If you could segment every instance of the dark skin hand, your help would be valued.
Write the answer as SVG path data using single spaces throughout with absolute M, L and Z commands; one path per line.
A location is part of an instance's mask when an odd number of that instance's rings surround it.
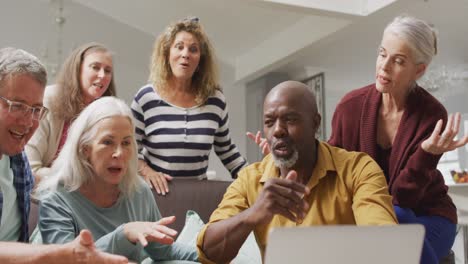
M 256 226 L 269 223 L 275 215 L 281 215 L 295 222 L 301 222 L 310 206 L 303 198 L 309 194 L 310 190 L 303 184 L 296 182 L 297 174 L 293 169 L 285 178 L 280 178 L 270 179 L 266 181 L 263 189 L 258 198 L 252 207 L 233 217 L 222 221 L 210 224 L 206 231 L 205 236 L 211 239 L 205 239 L 203 246 L 204 251 L 208 258 L 218 263 L 227 263 L 233 259 L 236 255 L 249 234 Z

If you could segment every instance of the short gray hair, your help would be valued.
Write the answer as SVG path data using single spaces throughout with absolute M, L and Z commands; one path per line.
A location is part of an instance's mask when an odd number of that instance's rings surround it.
M 9 47 L 0 49 L 0 89 L 3 85 L 3 81 L 11 76 L 25 74 L 30 76 L 33 78 L 43 86 L 45 87 L 47 80 L 47 73 L 44 65 L 40 62 L 38 58 L 31 54 L 21 49 Z
M 402 15 L 395 18 L 392 22 L 387 25 L 384 32 L 391 32 L 404 39 L 410 47 L 413 54 L 413 58 L 418 64 L 422 63 L 429 66 L 433 56 L 437 54 L 437 33 L 433 26 L 422 20 L 408 15 Z
M 134 125 L 132 112 L 125 102 L 112 96 L 108 96 L 96 100 L 86 107 L 80 114 L 70 127 L 66 142 L 52 166 L 52 173 L 40 183 L 37 192 L 40 198 L 45 196 L 56 190 L 59 185 L 63 185 L 66 190 L 71 192 L 77 190 L 84 184 L 96 177 L 92 166 L 84 154 L 84 148 L 89 145 L 94 138 L 98 130 L 97 123 L 104 119 L 119 116 L 123 116 L 127 117 L 131 124 L 134 132 Z M 125 194 L 131 194 L 137 189 L 138 183 L 141 179 L 137 174 L 137 143 L 133 136 L 133 155 L 130 159 L 127 171 L 119 185 L 120 190 Z

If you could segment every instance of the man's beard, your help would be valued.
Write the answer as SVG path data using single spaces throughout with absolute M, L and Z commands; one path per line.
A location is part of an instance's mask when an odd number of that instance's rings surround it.
M 288 158 L 284 158 L 276 157 L 273 151 L 272 153 L 273 159 L 276 166 L 280 168 L 287 169 L 289 169 L 293 167 L 296 163 L 299 157 L 298 152 L 296 148 L 293 148 L 293 152 L 292 155 Z

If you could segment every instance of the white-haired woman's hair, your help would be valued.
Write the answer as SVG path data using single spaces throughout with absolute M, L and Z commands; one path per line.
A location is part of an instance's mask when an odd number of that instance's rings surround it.
M 405 40 L 412 51 L 413 58 L 417 64 L 422 63 L 428 66 L 431 61 L 433 56 L 437 54 L 437 33 L 433 26 L 422 20 L 408 15 L 402 15 L 395 18 L 392 22 L 388 24 L 383 33 L 390 32 Z
M 97 133 L 99 126 L 98 124 L 100 120 L 117 116 L 126 116 L 134 128 L 132 112 L 125 102 L 112 96 L 109 96 L 98 99 L 87 106 L 70 126 L 66 142 L 57 158 L 52 165 L 51 174 L 41 181 L 39 185 L 36 193 L 39 199 L 48 194 L 56 190 L 60 184 L 69 192 L 77 190 L 84 184 L 90 181 L 95 177 L 95 173 L 88 159 L 84 153 L 84 148 L 90 145 Z M 141 179 L 137 174 L 137 144 L 133 136 L 133 155 L 130 159 L 127 171 L 119 185 L 119 189 L 125 194 L 130 194 L 136 190 L 138 183 Z

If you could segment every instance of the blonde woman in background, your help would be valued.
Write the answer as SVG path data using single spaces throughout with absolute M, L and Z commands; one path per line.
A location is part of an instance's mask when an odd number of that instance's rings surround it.
M 78 115 L 82 110 L 86 106 L 96 99 L 105 96 L 116 96 L 116 90 L 113 75 L 113 62 L 111 52 L 103 45 L 96 43 L 87 43 L 76 49 L 69 55 L 62 66 L 57 78 L 56 84 L 46 88 L 44 99 L 44 105 L 50 109 L 50 113 L 41 121 L 38 129 L 26 146 L 26 152 L 37 184 L 42 178 L 50 173 L 50 168 L 52 163 L 58 155 L 67 138 L 68 130 L 71 123 Z

